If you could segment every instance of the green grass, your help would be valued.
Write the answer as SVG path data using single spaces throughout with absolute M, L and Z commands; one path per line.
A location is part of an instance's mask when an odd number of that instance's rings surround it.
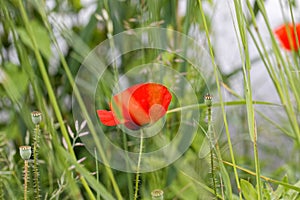
M 188 1 L 185 16 L 178 15 L 179 1 L 101 1 L 90 2 L 96 8 L 86 23 L 80 23 L 82 15 L 86 11 L 80 0 L 70 0 L 61 5 L 56 0 L 54 8 L 46 8 L 44 1 L 0 0 L 0 38 L 0 109 L 4 117 L 0 121 L 0 199 L 20 199 L 24 197 L 23 178 L 24 163 L 19 154 L 19 146 L 30 146 L 34 149 L 38 148 L 39 152 L 28 161 L 27 196 L 46 199 L 154 199 L 152 191 L 162 190 L 164 199 L 299 199 L 300 186 L 299 182 L 300 140 L 299 115 L 300 107 L 300 77 L 299 52 L 290 52 L 283 50 L 273 33 L 264 0 L 257 0 L 253 3 L 237 0 L 233 1 L 231 20 L 234 25 L 239 51 L 239 58 L 242 62 L 240 68 L 227 74 L 223 73 L 213 45 L 213 11 L 218 2 L 197 0 Z M 142 140 L 134 135 L 126 134 L 118 127 L 104 127 L 96 117 L 96 109 L 107 109 L 113 90 L 123 88 L 123 82 L 118 82 L 122 77 L 130 84 L 151 81 L 158 81 L 168 86 L 174 96 L 164 119 L 165 123 L 160 133 Z M 255 62 L 260 62 L 260 68 L 265 68 L 281 103 L 275 103 L 271 100 L 253 99 L 253 93 L 257 86 L 251 83 L 251 72 L 260 69 L 252 67 Z M 172 143 L 178 135 L 180 142 L 191 143 L 180 157 L 158 170 L 143 172 L 144 166 L 160 165 L 162 161 L 158 156 L 143 160 L 144 153 L 156 151 L 170 143 L 175 145 L 172 151 L 166 152 L 165 161 L 181 151 L 181 143 Z M 105 135 L 117 148 L 129 150 L 123 171 L 111 168 L 113 149 L 103 139 Z M 280 148 L 265 141 L 264 132 L 274 141 L 277 134 L 292 147 L 288 149 L 281 148 L 276 161 L 279 169 L 272 170 L 274 151 Z M 86 92 L 78 83 L 78 73 L 83 73 L 82 64 L 94 66 L 95 74 L 101 76 L 99 80 L 94 77 L 86 77 Z M 31 120 L 31 113 L 34 109 L 42 112 L 42 121 L 39 125 L 39 145 L 35 144 L 35 126 Z M 291 0 L 281 4 L 283 22 L 289 22 L 283 13 L 288 13 L 295 24 L 295 6 Z M 195 27 L 204 38 L 204 50 L 191 42 L 190 37 L 184 37 Z M 140 28 L 151 27 L 145 41 L 128 39 L 139 35 Z M 231 81 L 236 77 L 241 77 L 243 91 L 235 91 Z M 184 135 L 177 134 L 184 123 L 197 128 L 192 132 L 186 129 Z M 154 47 L 168 47 L 168 51 L 161 48 L 150 48 L 134 49 L 146 41 Z M 252 59 L 249 44 L 254 44 L 260 57 Z M 211 92 L 213 99 L 212 105 L 205 104 L 204 96 Z M 258 16 L 268 29 L 263 33 L 258 24 Z M 94 94 L 96 100 L 87 106 L 89 93 Z M 110 48 L 93 50 L 98 44 L 106 44 Z M 130 31 L 126 40 L 120 40 L 123 31 Z M 138 163 L 130 165 L 137 160 L 130 156 L 132 152 L 138 155 Z M 271 109 L 272 115 L 262 112 L 260 108 Z M 74 109 L 79 110 L 80 118 L 74 118 L 76 113 Z M 78 107 L 71 107 L 71 97 Z M 73 23 L 66 26 L 67 19 L 72 19 Z M 57 21 L 57 16 L 66 17 L 61 21 Z M 108 65 L 102 75 L 102 65 Z M 118 51 L 127 52 L 117 57 Z M 270 41 L 263 39 L 267 35 Z M 137 164 L 137 169 L 130 169 Z M 33 167 L 38 169 L 31 172 Z M 164 30 L 159 32 L 150 30 Z

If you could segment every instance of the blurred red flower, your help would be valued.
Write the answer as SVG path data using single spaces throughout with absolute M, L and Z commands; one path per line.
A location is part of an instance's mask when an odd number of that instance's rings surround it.
M 138 84 L 128 88 L 122 92 L 117 94 L 113 97 L 111 101 L 110 106 L 111 111 L 103 110 L 97 110 L 98 117 L 103 124 L 107 126 L 114 126 L 120 124 L 124 124 L 128 128 L 132 130 L 137 130 L 141 127 L 150 124 L 154 123 L 164 116 L 167 110 L 172 98 L 171 94 L 166 87 L 160 84 L 154 83 L 147 83 L 143 84 Z
M 277 28 L 274 32 L 280 41 L 281 45 L 287 50 L 292 51 L 298 51 L 298 50 L 300 46 L 300 24 L 296 24 L 295 26 L 293 24 L 289 24 L 287 25 L 283 25 Z M 297 43 L 297 39 L 293 28 L 296 27 L 296 31 L 298 39 L 298 46 Z

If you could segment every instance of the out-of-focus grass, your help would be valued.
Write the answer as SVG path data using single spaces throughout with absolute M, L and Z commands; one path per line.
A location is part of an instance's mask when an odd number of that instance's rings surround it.
M 23 197 L 22 176 L 23 163 L 18 153 L 18 146 L 32 144 L 33 125 L 30 119 L 31 110 L 39 110 L 43 113 L 39 158 L 41 199 L 132 199 L 134 194 L 134 175 L 112 169 L 100 163 L 95 163 L 95 158 L 83 147 L 76 147 L 68 126 L 75 130 L 76 124 L 72 114 L 70 97 L 74 94 L 86 119 L 89 128 L 98 148 L 95 153 L 105 161 L 106 155 L 90 120 L 82 102 L 82 98 L 74 86 L 74 78 L 81 64 L 90 51 L 102 41 L 125 30 L 150 26 L 168 28 L 190 35 L 193 29 L 198 34 L 206 35 L 204 44 L 210 53 L 215 82 L 213 88 L 217 90 L 219 102 L 213 102 L 212 110 L 222 107 L 220 113 L 225 125 L 218 142 L 211 149 L 215 154 L 213 161 L 218 164 L 210 170 L 212 160 L 206 157 L 200 159 L 198 154 L 202 143 L 207 138 L 206 108 L 203 98 L 207 91 L 201 74 L 183 59 L 172 53 L 159 50 L 137 50 L 122 56 L 120 68 L 115 61 L 105 73 L 103 80 L 97 89 L 97 95 L 102 96 L 95 103 L 105 109 L 112 93 L 109 80 L 114 80 L 139 65 L 154 62 L 160 62 L 183 74 L 191 84 L 197 95 L 198 104 L 187 107 L 181 107 L 174 101 L 167 115 L 168 127 L 164 134 L 165 139 L 171 141 L 178 128 L 181 112 L 185 109 L 200 109 L 201 114 L 198 131 L 192 144 L 182 157 L 171 165 L 157 171 L 141 174 L 139 188 L 140 199 L 150 199 L 152 190 L 159 188 L 163 190 L 165 199 L 207 199 L 215 197 L 221 199 L 298 199 L 300 190 L 298 165 L 300 140 L 299 115 L 300 105 L 299 52 L 286 52 L 281 49 L 272 31 L 263 0 L 246 1 L 247 15 L 242 1 L 236 0 L 232 20 L 236 22 L 236 36 L 240 49 L 240 57 L 243 62 L 239 72 L 235 70 L 234 75 L 243 77 L 244 96 L 238 96 L 229 84 L 232 77 L 221 73 L 214 52 L 214 47 L 211 42 L 211 11 L 218 2 L 208 1 L 187 1 L 185 16 L 179 16 L 179 1 L 99 1 L 84 5 L 78 0 L 61 3 L 57 1 L 44 2 L 15 0 L 11 1 L 0 0 L 0 35 L 1 39 L 0 48 L 0 106 L 1 110 L 0 131 L 0 199 L 19 199 Z M 276 130 L 292 142 L 294 150 L 290 156 L 295 158 L 276 171 L 266 171 L 264 163 L 268 160 L 261 160 L 261 151 L 267 159 L 273 152 L 264 150 L 271 147 L 262 145 L 259 130 L 255 121 L 264 119 L 269 132 Z M 266 68 L 282 104 L 274 104 L 270 101 L 259 101 L 251 97 L 254 87 L 251 83 L 250 73 L 253 69 L 248 47 L 249 40 L 253 41 L 259 54 L 259 59 Z M 237 125 L 238 130 L 246 130 L 245 142 L 254 156 L 235 150 L 232 137 L 239 134 L 230 128 L 231 116 L 227 112 L 227 108 L 234 108 L 238 106 L 243 108 L 247 115 L 240 114 L 241 124 Z M 102 127 L 110 138 L 120 135 L 114 141 L 119 147 L 134 151 L 138 142 L 135 138 L 122 134 L 119 129 Z M 256 109 L 257 103 L 261 106 L 281 108 L 285 116 L 280 124 Z M 265 42 L 257 25 L 257 15 L 263 17 L 272 43 L 272 52 L 265 48 Z M 85 24 L 80 22 L 86 11 L 86 7 L 93 7 L 94 11 Z M 226 102 L 223 89 L 239 99 Z M 160 144 L 152 140 L 148 140 L 148 150 L 158 148 Z M 295 22 L 293 9 L 295 5 L 288 1 L 292 21 Z M 165 42 L 160 38 L 149 38 L 156 42 Z M 124 46 L 133 45 L 124 40 Z M 33 189 L 33 184 L 29 182 L 28 187 Z M 179 44 L 185 42 L 173 40 Z M 222 151 L 229 148 L 229 153 Z M 187 47 L 184 53 L 189 53 Z M 141 77 L 129 77 L 133 79 Z

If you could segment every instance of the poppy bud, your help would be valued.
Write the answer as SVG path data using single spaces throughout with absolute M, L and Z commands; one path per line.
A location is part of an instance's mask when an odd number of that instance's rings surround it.
M 209 107 L 210 106 L 212 106 L 212 96 L 210 94 L 206 94 L 204 98 L 204 100 L 205 104 Z
M 42 113 L 38 111 L 33 111 L 31 114 L 32 120 L 34 124 L 39 124 L 41 122 L 42 118 Z
M 159 189 L 156 189 L 151 192 L 152 200 L 163 200 L 164 198 L 164 194 L 163 190 Z
M 32 151 L 31 150 L 31 146 L 20 146 L 19 149 L 21 158 L 24 160 L 29 160 L 31 156 Z

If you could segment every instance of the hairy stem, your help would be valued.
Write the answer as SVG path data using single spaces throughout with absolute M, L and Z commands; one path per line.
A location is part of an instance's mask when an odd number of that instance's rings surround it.
M 27 200 L 28 181 L 28 160 L 24 160 L 24 200 Z
M 140 173 L 141 157 L 142 157 L 143 141 L 143 131 L 141 130 L 140 140 L 140 144 L 139 153 L 137 167 L 136 175 L 135 184 L 135 189 L 134 200 L 137 200 L 138 198 L 139 183 Z
M 39 133 L 40 131 L 39 124 L 36 124 L 34 131 L 34 136 L 33 153 L 33 167 L 34 189 L 34 199 L 40 199 L 40 194 L 39 177 L 38 159 L 39 140 Z

